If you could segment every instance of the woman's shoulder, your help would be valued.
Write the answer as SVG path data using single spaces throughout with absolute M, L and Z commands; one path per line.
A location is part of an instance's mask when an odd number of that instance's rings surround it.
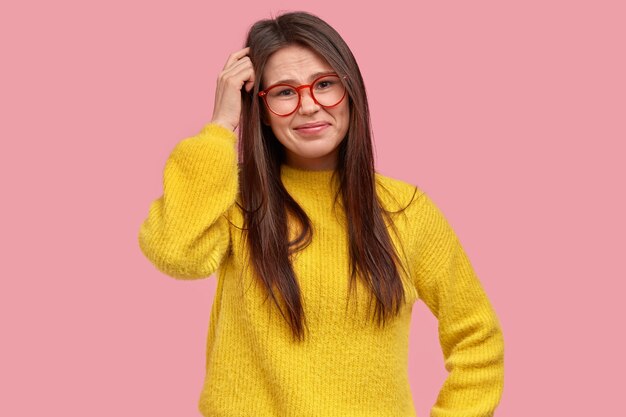
M 377 171 L 375 175 L 377 195 L 387 210 L 395 211 L 404 209 L 419 199 L 424 193 L 421 187 L 411 182 L 389 176 Z

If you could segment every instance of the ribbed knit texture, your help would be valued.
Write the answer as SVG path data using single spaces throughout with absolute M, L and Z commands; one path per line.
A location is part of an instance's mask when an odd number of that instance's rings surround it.
M 442 212 L 421 189 L 404 213 L 393 217 L 399 235 L 388 229 L 411 276 L 402 275 L 407 301 L 400 314 L 382 329 L 368 317 L 369 290 L 358 280 L 356 295 L 349 295 L 349 261 L 345 220 L 339 206 L 333 211 L 334 183 L 330 182 L 332 171 L 308 171 L 282 165 L 281 178 L 287 190 L 309 215 L 313 229 L 313 242 L 292 260 L 303 298 L 309 333 L 304 343 L 292 342 L 291 330 L 254 276 L 240 228 L 244 224 L 241 209 L 235 204 L 238 194 L 236 133 L 216 124 L 207 124 L 198 135 L 177 143 L 164 168 L 163 195 L 150 205 L 148 216 L 139 228 L 139 244 L 146 257 L 162 272 L 177 279 L 207 278 L 215 273 L 218 281 L 211 314 L 207 341 L 206 376 L 199 400 L 199 410 L 205 417 L 403 417 L 416 416 L 408 380 L 408 342 L 412 305 L 421 299 L 438 319 L 440 343 L 449 374 L 429 415 L 433 417 L 492 417 L 503 391 L 504 342 L 500 323 L 458 239 Z M 376 173 L 377 191 L 387 209 L 397 211 L 410 201 L 416 186 Z

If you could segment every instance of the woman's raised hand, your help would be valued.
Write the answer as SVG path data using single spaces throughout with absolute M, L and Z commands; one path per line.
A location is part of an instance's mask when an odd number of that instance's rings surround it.
M 248 93 L 254 86 L 255 76 L 252 63 L 248 55 L 250 48 L 246 47 L 231 54 L 218 78 L 212 119 L 211 123 L 217 123 L 234 131 L 239 123 L 242 103 L 241 96 L 241 90 L 245 85 L 245 89 Z

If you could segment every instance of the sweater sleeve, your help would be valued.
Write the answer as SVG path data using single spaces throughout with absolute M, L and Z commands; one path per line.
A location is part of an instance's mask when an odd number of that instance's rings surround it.
M 206 278 L 217 270 L 230 247 L 230 233 L 226 213 L 235 203 L 239 185 L 236 144 L 237 138 L 235 133 L 218 124 L 209 123 L 195 136 L 184 139 L 177 144 L 167 159 L 163 173 L 163 195 L 151 203 L 147 217 L 140 226 L 138 241 L 143 254 L 162 272 L 177 279 L 189 279 Z
M 499 320 L 457 236 L 443 214 L 427 194 L 423 193 L 416 203 L 416 234 L 415 239 L 418 243 L 417 264 L 415 281 L 419 296 L 438 320 L 439 341 L 441 346 L 448 375 L 431 410 L 430 417 L 491 417 L 500 401 L 504 383 L 504 340 Z

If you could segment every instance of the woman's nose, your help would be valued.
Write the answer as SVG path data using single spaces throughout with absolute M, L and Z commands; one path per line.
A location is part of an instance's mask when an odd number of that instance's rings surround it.
M 299 111 L 302 114 L 307 114 L 318 111 L 320 107 L 315 101 L 311 95 L 310 90 L 304 90 L 300 92 L 301 95 L 301 99 Z

